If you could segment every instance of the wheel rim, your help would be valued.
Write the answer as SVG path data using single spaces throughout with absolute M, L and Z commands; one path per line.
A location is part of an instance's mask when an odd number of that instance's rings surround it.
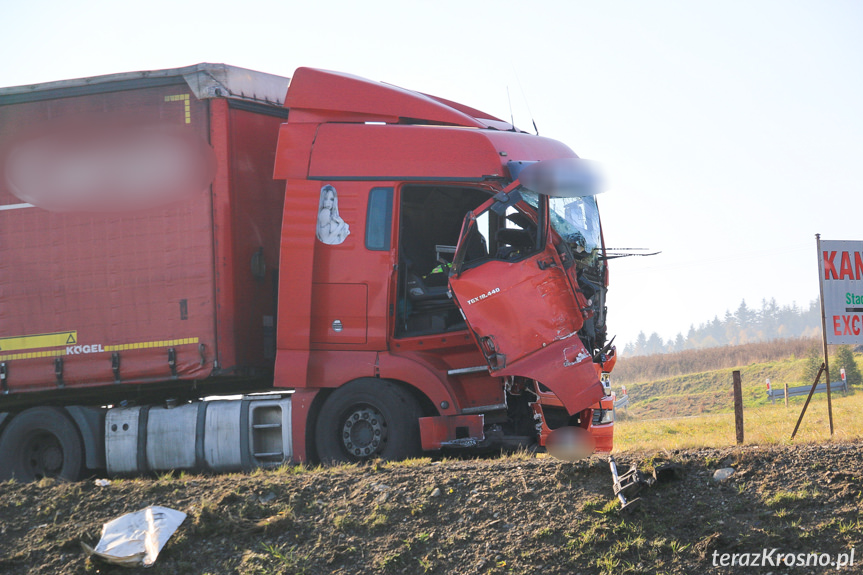
M 37 479 L 45 477 L 55 477 L 62 471 L 64 458 L 62 445 L 57 437 L 47 432 L 38 432 L 31 435 L 22 447 L 22 464 L 27 472 Z
M 353 459 L 367 459 L 379 455 L 386 446 L 387 438 L 387 423 L 382 414 L 375 407 L 368 405 L 356 406 L 348 412 L 342 421 L 341 432 L 341 445 L 346 454 Z

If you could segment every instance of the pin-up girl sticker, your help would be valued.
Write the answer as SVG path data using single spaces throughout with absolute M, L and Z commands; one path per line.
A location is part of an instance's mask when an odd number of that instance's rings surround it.
M 336 189 L 331 185 L 324 185 L 321 190 L 318 218 L 317 222 L 316 237 L 325 244 L 336 245 L 343 243 L 350 232 L 348 224 L 339 216 L 338 209 L 338 201 Z

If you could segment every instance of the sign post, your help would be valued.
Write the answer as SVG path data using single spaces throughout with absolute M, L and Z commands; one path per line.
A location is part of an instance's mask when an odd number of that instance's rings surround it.
M 829 369 L 828 348 L 828 342 L 826 325 L 824 277 L 825 267 L 824 257 L 822 257 L 822 248 L 820 234 L 816 234 L 816 241 L 818 254 L 819 268 L 819 287 L 821 307 L 822 334 L 824 362 L 823 366 L 826 380 L 826 389 L 828 404 L 828 413 L 831 437 L 834 433 L 834 426 L 833 419 Z M 817 378 L 816 381 L 813 385 L 817 385 Z

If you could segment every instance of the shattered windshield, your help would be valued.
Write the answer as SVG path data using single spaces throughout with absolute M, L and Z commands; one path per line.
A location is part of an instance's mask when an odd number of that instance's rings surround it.
M 554 229 L 571 247 L 577 253 L 585 252 L 590 253 L 599 248 L 601 243 L 599 214 L 594 196 L 584 196 L 582 197 L 549 197 L 551 222 Z M 538 199 L 536 194 L 522 189 L 522 194 L 526 201 L 534 207 L 538 207 Z

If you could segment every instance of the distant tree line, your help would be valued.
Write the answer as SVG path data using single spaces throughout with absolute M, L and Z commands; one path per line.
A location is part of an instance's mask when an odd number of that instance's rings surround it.
M 664 340 L 655 332 L 647 336 L 641 331 L 635 342 L 628 342 L 621 351 L 624 357 L 682 352 L 688 350 L 739 345 L 780 339 L 816 337 L 820 335 L 820 306 L 818 300 L 811 301 L 807 307 L 799 307 L 796 303 L 779 307 L 774 298 L 762 300 L 760 309 L 751 309 L 743 299 L 734 314 L 727 310 L 723 319 L 716 316 L 711 320 L 696 327 L 692 323 L 686 335 L 678 333 L 674 339 Z

